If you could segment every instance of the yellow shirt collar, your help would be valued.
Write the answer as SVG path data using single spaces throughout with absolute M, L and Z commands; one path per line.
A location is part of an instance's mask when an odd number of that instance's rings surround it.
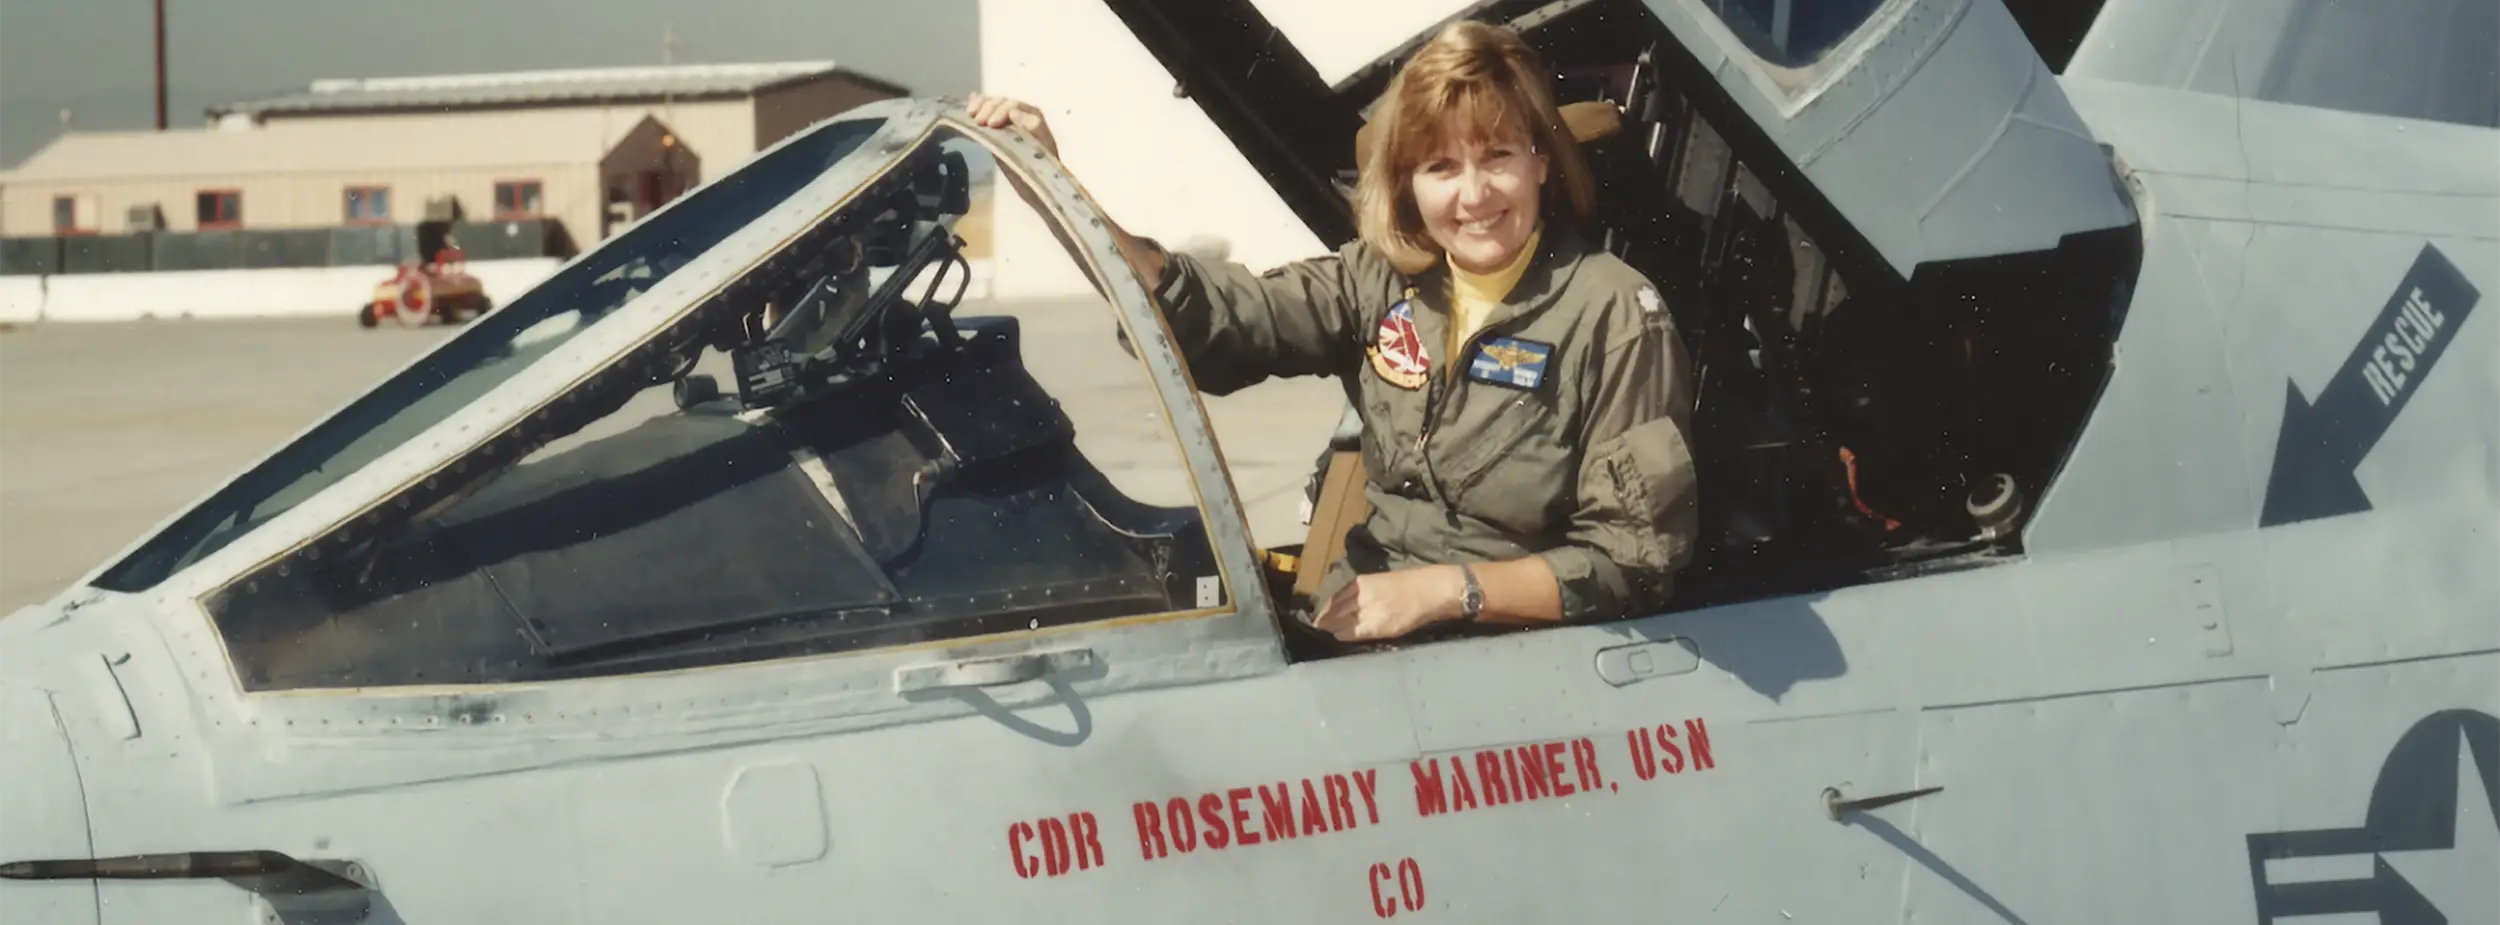
M 1463 302 L 1487 305 L 1500 303 L 1524 274 L 1537 252 L 1541 237 L 1541 225 L 1534 229 L 1518 253 L 1508 265 L 1490 274 L 1479 274 L 1461 268 L 1452 261 L 1448 265 L 1452 273 L 1455 295 Z

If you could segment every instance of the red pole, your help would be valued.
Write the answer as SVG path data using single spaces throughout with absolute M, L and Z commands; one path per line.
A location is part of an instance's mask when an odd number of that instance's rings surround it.
M 163 132 L 168 126 L 167 106 L 166 39 L 165 5 L 164 0 L 154 0 L 155 26 L 155 83 L 156 129 Z

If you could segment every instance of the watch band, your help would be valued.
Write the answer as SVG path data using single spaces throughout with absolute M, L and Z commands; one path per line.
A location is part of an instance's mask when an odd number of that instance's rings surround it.
M 1485 601 L 1485 595 L 1475 573 L 1467 563 L 1459 563 L 1464 583 L 1461 600 L 1463 620 L 1474 621 L 1481 618 Z

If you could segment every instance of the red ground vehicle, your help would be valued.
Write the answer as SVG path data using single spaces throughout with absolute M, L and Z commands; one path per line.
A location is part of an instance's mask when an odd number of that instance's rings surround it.
M 372 328 L 386 320 L 403 327 L 421 327 L 438 319 L 447 324 L 463 324 L 494 307 L 478 279 L 466 273 L 464 253 L 449 239 L 447 231 L 420 225 L 421 252 L 431 255 L 429 260 L 403 262 L 390 279 L 378 285 L 359 311 L 359 326 Z

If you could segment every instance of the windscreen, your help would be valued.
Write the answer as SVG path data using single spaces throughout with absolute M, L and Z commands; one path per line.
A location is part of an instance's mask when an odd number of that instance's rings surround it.
M 398 374 L 179 519 L 95 581 L 98 587 L 125 592 L 144 590 L 291 509 L 480 398 L 775 207 L 851 153 L 883 124 L 880 119 L 831 122 L 764 154 L 754 162 L 633 227 L 505 307 L 490 314 L 420 362 Z
M 1770 64 L 1791 68 L 1808 66 L 1820 60 L 1863 25 L 1888 0 L 1709 0 L 1706 4 L 1751 51 Z
M 1067 238 L 1059 215 L 997 191 L 993 155 L 975 139 L 940 129 L 877 183 L 726 285 L 723 293 L 611 361 L 541 411 L 385 502 L 380 518 L 359 518 L 245 574 L 203 599 L 246 691 L 533 682 L 725 665 L 986 637 L 1123 618 L 1208 615 L 1229 607 L 1196 483 L 1161 395 L 1107 297 L 986 299 L 970 275 L 1002 225 Z M 1091 265 L 1065 261 L 1077 284 L 1094 279 Z

